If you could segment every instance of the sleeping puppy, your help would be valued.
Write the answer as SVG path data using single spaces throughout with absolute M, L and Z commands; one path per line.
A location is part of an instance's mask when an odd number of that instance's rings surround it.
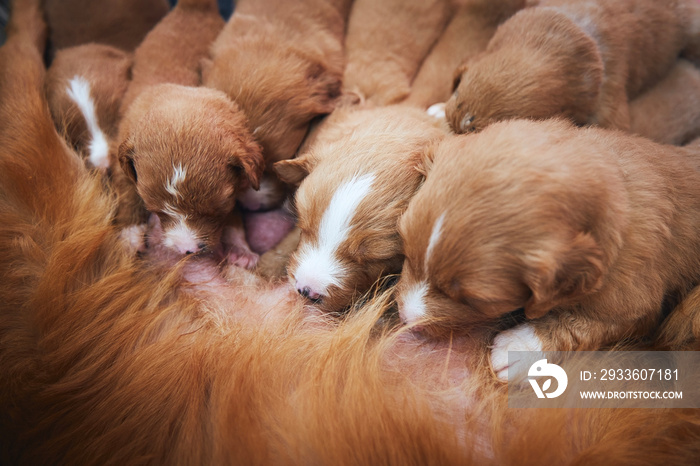
M 102 169 L 107 169 L 109 165 L 109 143 L 117 136 L 119 109 L 131 77 L 132 55 L 114 47 L 106 45 L 93 43 L 59 50 L 46 74 L 46 89 L 48 104 L 58 131 L 76 151 L 86 157 L 91 166 Z
M 411 85 L 410 93 L 404 102 L 424 108 L 447 101 L 453 90 L 453 74 L 460 64 L 472 57 L 485 50 L 498 25 L 525 6 L 525 0 L 469 0 L 459 2 L 455 7 L 455 12 L 444 31 L 422 63 Z
M 661 320 L 663 303 L 682 297 L 700 278 L 700 151 L 660 145 L 646 139 L 594 128 L 579 129 L 564 121 L 550 120 L 539 122 L 516 120 L 495 125 L 476 135 L 450 137 L 435 148 L 433 163 L 425 182 L 400 220 L 399 229 L 406 259 L 396 293 L 402 321 L 420 326 L 427 334 L 440 338 L 452 332 L 461 333 L 522 307 L 528 322 L 497 335 L 492 352 L 492 366 L 501 378 L 507 375 L 507 351 L 594 350 L 628 337 L 642 336 Z
M 398 272 L 402 263 L 401 246 L 397 231 L 397 220 L 423 179 L 416 167 L 425 147 L 445 135 L 431 118 L 422 111 L 402 106 L 358 110 L 351 108 L 338 109 L 325 120 L 296 159 L 276 163 L 275 169 L 283 180 L 300 185 L 294 197 L 301 236 L 298 249 L 292 257 L 287 270 L 291 283 L 299 293 L 317 304 L 320 309 L 328 312 L 341 311 L 368 290 L 381 276 Z
M 217 90 L 168 84 L 161 84 L 150 88 L 136 99 L 129 108 L 122 123 L 121 133 L 124 137 L 118 152 L 119 162 L 123 171 L 133 183 L 147 210 L 158 215 L 163 228 L 163 244 L 181 254 L 217 251 L 224 226 L 228 224 L 238 193 L 248 186 L 257 187 L 263 166 L 261 150 L 248 131 L 244 115 L 225 94 Z M 227 230 L 224 235 L 229 241 L 230 261 L 249 267 L 257 260 L 245 244 L 239 244 L 240 236 Z
M 317 117 L 331 112 L 339 95 L 344 64 L 343 42 L 346 20 L 351 0 L 307 0 L 291 2 L 287 0 L 241 0 L 236 3 L 236 10 L 211 48 L 211 59 L 206 62 L 203 71 L 204 85 L 224 91 L 245 112 L 256 140 L 262 145 L 266 168 L 259 192 L 248 191 L 241 198 L 242 204 L 249 210 L 267 209 L 281 205 L 287 194 L 287 189 L 270 170 L 275 162 L 293 157 L 307 132 L 310 122 Z
M 401 102 L 409 95 L 412 81 L 421 64 L 443 31 L 452 13 L 451 1 L 446 0 L 355 0 L 348 23 L 348 29 L 346 41 L 347 63 L 343 80 L 344 93 L 357 93 L 369 102 L 378 105 L 387 105 Z
M 149 86 L 154 84 L 169 83 L 191 86 L 201 85 L 201 61 L 207 54 L 210 46 L 224 26 L 224 21 L 218 12 L 217 0 L 179 0 L 176 6 L 150 31 L 134 53 L 133 77 L 122 104 L 121 113 L 124 114 L 135 98 Z
M 630 103 L 631 131 L 660 143 L 679 145 L 685 145 L 700 135 L 700 70 L 687 60 L 680 59 L 675 66 L 663 80 Z
M 454 131 L 460 133 L 480 130 L 494 121 L 519 117 L 539 119 L 562 115 L 580 125 L 595 124 L 609 128 L 629 129 L 628 101 L 661 79 L 673 66 L 678 55 L 698 34 L 699 3 L 694 0 L 681 0 L 669 3 L 652 0 L 600 0 L 584 2 L 572 0 L 542 0 L 537 7 L 527 8 L 517 13 L 498 28 L 485 52 L 470 60 L 459 69 L 454 92 L 446 107 L 447 118 Z
M 108 1 L 98 0 L 44 0 L 43 5 L 50 33 L 50 44 L 53 51 L 93 42 L 113 46 L 131 52 L 139 45 L 146 35 L 171 9 L 167 0 L 112 0 Z
M 121 104 L 120 113 L 125 120 L 127 115 L 141 119 L 143 112 L 128 113 L 133 101 L 142 94 L 152 93 L 145 101 L 150 101 L 158 97 L 172 99 L 172 109 L 191 106 L 194 92 L 185 90 L 182 99 L 173 91 L 181 87 L 170 88 L 166 94 L 152 87 L 166 82 L 183 86 L 198 86 L 200 82 L 200 63 L 224 23 L 218 12 L 216 0 L 182 0 L 150 31 L 134 53 L 132 80 Z M 148 213 L 132 182 L 130 173 L 126 173 L 120 168 L 115 149 L 112 153 L 112 182 L 119 201 L 115 219 L 116 224 L 125 228 L 124 234 L 138 250 L 144 249 L 143 234 Z M 122 121 L 116 145 L 117 149 L 128 138 L 139 138 L 138 131 L 159 138 L 152 143 L 158 145 L 162 136 L 151 132 L 149 128 L 140 127 L 137 121 Z M 175 116 L 163 112 L 163 123 L 153 122 L 154 127 L 171 127 Z M 220 96 L 216 96 L 212 114 L 217 116 Z M 199 105 L 205 105 L 211 93 L 202 92 L 203 100 Z M 164 172 L 159 177 L 164 179 L 172 174 Z M 239 120 L 237 116 L 231 125 L 236 126 Z M 203 118 L 220 118 L 211 115 Z M 167 151 L 161 154 L 168 157 Z

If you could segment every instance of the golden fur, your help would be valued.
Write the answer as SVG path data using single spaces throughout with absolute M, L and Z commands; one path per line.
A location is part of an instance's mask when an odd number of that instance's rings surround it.
M 237 103 L 245 113 L 256 140 L 261 144 L 267 168 L 263 181 L 269 188 L 261 196 L 249 192 L 241 201 L 250 210 L 264 209 L 278 206 L 285 200 L 287 189 L 270 170 L 275 162 L 293 157 L 306 134 L 312 119 L 331 112 L 339 95 L 344 64 L 343 40 L 346 20 L 351 0 L 307 0 L 290 2 L 286 0 L 246 0 L 237 2 L 235 11 L 211 49 L 211 60 L 203 68 L 204 85 L 221 90 Z
M 649 90 L 630 102 L 630 131 L 660 143 L 679 145 L 683 145 L 700 136 L 700 70 L 694 65 L 686 60 L 680 59 L 674 67 L 663 80 Z
M 694 0 L 680 0 L 668 4 L 654 0 L 601 0 L 582 2 L 571 0 L 541 0 L 538 6 L 521 10 L 500 26 L 484 52 L 465 63 L 460 69 L 455 92 L 446 105 L 447 118 L 454 131 L 461 133 L 482 129 L 494 121 L 522 117 L 539 119 L 560 115 L 566 116 L 578 124 L 596 124 L 604 127 L 629 129 L 628 101 L 659 80 L 672 68 L 678 54 L 699 35 L 700 6 Z
M 115 203 L 56 133 L 41 92 L 44 71 L 37 45 L 41 35 L 36 2 L 24 0 L 14 11 L 6 45 L 0 49 L 0 365 L 0 463 L 7 464 L 402 464 L 695 464 L 700 453 L 700 424 L 695 410 L 527 410 L 507 410 L 503 387 L 495 385 L 483 368 L 483 341 L 455 340 L 452 346 L 422 345 L 378 319 L 388 305 L 380 298 L 343 322 L 331 322 L 303 309 L 294 293 L 260 281 L 239 268 L 226 278 L 205 261 L 161 262 L 156 255 L 139 262 L 123 249 L 109 218 Z
M 343 88 L 345 93 L 358 94 L 371 103 L 378 105 L 385 105 L 399 103 L 409 95 L 412 81 L 424 59 L 445 28 L 452 11 L 451 2 L 444 0 L 355 0 L 350 15 L 346 40 L 347 64 L 343 78 Z
M 455 10 L 442 34 L 423 61 L 411 85 L 410 93 L 406 99 L 406 103 L 425 108 L 436 103 L 446 102 L 453 91 L 453 75 L 458 66 L 468 59 L 485 50 L 498 25 L 524 6 L 526 0 L 468 0 L 457 3 Z
M 406 260 L 398 287 L 400 308 L 406 305 L 406 291 L 425 279 L 430 286 L 425 298 L 427 330 L 439 335 L 469 329 L 522 307 L 544 350 L 593 350 L 626 338 L 647 335 L 662 320 L 662 307 L 678 301 L 700 278 L 700 172 L 700 151 L 660 145 L 639 137 L 594 128 L 578 129 L 563 121 L 532 122 L 518 119 L 489 127 L 482 134 L 453 137 L 438 145 L 425 183 L 413 199 L 399 224 Z M 439 239 L 429 248 L 436 219 L 445 214 Z

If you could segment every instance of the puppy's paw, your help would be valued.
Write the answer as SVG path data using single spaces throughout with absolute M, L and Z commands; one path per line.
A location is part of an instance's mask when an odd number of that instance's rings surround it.
M 445 120 L 446 118 L 445 107 L 446 109 L 446 103 L 442 102 L 443 103 L 437 103 L 432 105 L 427 109 L 426 113 L 431 116 L 439 120 Z
M 511 360 L 509 366 L 508 351 L 543 351 L 543 346 L 542 341 L 536 334 L 533 327 L 528 324 L 522 324 L 502 332 L 495 337 L 493 345 L 491 349 L 491 362 L 492 368 L 498 378 L 503 381 L 508 381 L 509 372 L 516 375 L 523 375 L 527 374 L 528 367 L 519 359 Z
M 227 258 L 228 263 L 249 270 L 254 268 L 257 264 L 259 259 L 259 255 L 249 250 L 234 247 L 234 248 L 229 249 L 228 253 Z
M 127 249 L 133 254 L 146 252 L 146 248 L 145 234 L 147 226 L 146 224 L 138 224 L 123 228 L 120 232 L 119 236 L 121 241 L 122 241 Z

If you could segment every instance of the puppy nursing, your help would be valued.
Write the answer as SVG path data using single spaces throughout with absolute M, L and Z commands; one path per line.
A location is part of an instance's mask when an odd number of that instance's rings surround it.
M 507 350 L 592 350 L 628 337 L 643 336 L 660 321 L 664 299 L 681 297 L 700 277 L 700 172 L 700 152 L 660 145 L 642 138 L 592 128 L 578 129 L 563 121 L 534 122 L 519 120 L 496 124 L 475 135 L 450 137 L 434 148 L 434 162 L 421 189 L 411 201 L 399 224 L 406 260 L 397 291 L 401 318 L 408 323 L 421 325 L 425 332 L 439 336 L 451 331 L 462 332 L 522 307 L 528 322 L 497 336 L 491 360 L 497 371 L 507 369 Z
M 397 106 L 365 110 L 339 109 L 326 119 L 297 159 L 276 163 L 275 169 L 283 180 L 300 184 L 295 199 L 301 238 L 297 252 L 293 255 L 288 268 L 289 279 L 299 293 L 315 302 L 324 311 L 340 311 L 367 291 L 382 275 L 399 272 L 402 260 L 400 243 L 397 232 L 397 220 L 423 178 L 418 169 L 424 148 L 444 135 L 432 119 L 420 110 Z
M 583 2 L 564 0 L 542 0 L 538 6 L 521 10 L 499 27 L 484 53 L 465 63 L 460 70 L 456 88 L 446 107 L 447 118 L 454 131 L 461 133 L 480 130 L 492 122 L 519 117 L 539 119 L 562 115 L 580 125 L 595 124 L 610 128 L 629 129 L 628 101 L 659 80 L 671 69 L 679 53 L 698 36 L 698 3 L 693 0 L 666 3 L 653 0 L 602 0 Z

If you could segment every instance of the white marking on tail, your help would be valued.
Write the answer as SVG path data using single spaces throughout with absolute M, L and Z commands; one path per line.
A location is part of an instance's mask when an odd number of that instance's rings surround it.
M 109 144 L 104 134 L 98 124 L 94 104 L 90 94 L 90 83 L 85 79 L 79 76 L 76 76 L 69 81 L 69 86 L 66 90 L 68 95 L 77 105 L 84 117 L 91 136 L 89 144 L 89 155 L 88 159 L 94 167 L 105 169 L 109 167 Z

